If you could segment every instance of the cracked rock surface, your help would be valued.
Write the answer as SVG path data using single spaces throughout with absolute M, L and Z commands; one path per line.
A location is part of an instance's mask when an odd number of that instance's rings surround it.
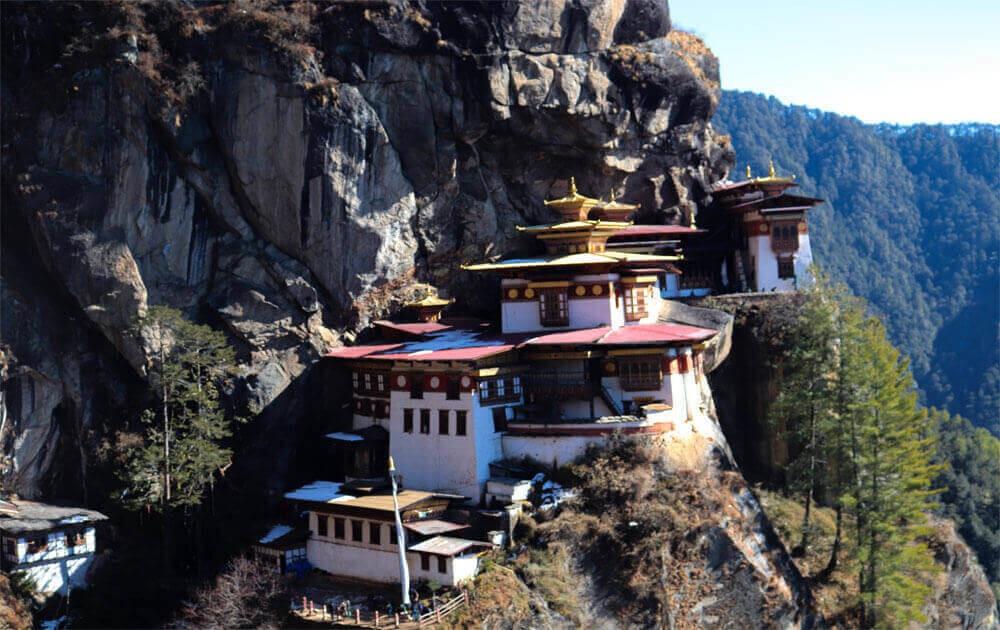
M 551 220 L 541 200 L 564 194 L 571 175 L 586 194 L 641 203 L 645 220 L 671 222 L 696 213 L 710 186 L 733 164 L 732 151 L 708 123 L 720 96 L 717 61 L 695 37 L 671 30 L 667 3 L 654 0 L 541 0 L 530 2 L 407 2 L 294 5 L 237 2 L 225 5 L 12 4 L 3 16 L 3 307 L 4 405 L 8 418 L 0 430 L 5 473 L 23 496 L 82 496 L 87 488 L 70 470 L 86 470 L 93 446 L 143 404 L 146 351 L 127 329 L 149 304 L 168 304 L 231 335 L 242 369 L 232 397 L 242 413 L 253 412 L 261 435 L 288 430 L 297 405 L 289 388 L 324 350 L 399 309 L 409 286 L 428 281 L 485 316 L 496 306 L 493 285 L 462 272 L 459 264 L 497 257 L 525 247 L 514 227 Z

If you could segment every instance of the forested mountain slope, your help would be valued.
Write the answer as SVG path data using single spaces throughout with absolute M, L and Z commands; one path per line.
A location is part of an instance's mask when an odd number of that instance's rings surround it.
M 993 125 L 867 125 L 853 118 L 798 106 L 788 106 L 775 99 L 748 92 L 725 91 L 712 124 L 732 137 L 740 175 L 748 163 L 760 174 L 772 158 L 779 173 L 797 175 L 803 193 L 828 199 L 810 218 L 814 254 L 824 269 L 870 303 L 885 321 L 895 342 L 911 357 L 913 369 L 927 403 L 965 416 L 997 433 L 1000 398 L 1000 358 L 997 323 L 1000 318 L 998 247 L 1000 240 L 1000 127 Z

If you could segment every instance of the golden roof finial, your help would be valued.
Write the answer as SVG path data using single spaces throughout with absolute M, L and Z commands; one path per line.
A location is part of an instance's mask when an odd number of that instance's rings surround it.
M 394 462 L 392 457 L 391 454 L 388 458 L 388 469 L 390 473 L 394 472 L 395 470 Z
M 774 178 L 776 177 L 775 168 L 774 170 L 773 160 L 769 160 L 769 176 L 770 178 Z
M 747 164 L 746 169 L 746 177 L 748 180 L 752 178 L 751 168 L 750 164 Z
M 570 183 L 570 194 L 574 196 L 578 194 L 576 185 L 575 181 L 575 177 L 571 176 Z
M 611 188 L 610 193 L 610 202 L 613 203 L 617 200 L 616 199 L 614 188 Z

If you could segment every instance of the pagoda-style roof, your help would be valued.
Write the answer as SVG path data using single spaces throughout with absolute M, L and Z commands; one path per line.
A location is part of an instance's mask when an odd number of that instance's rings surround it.
M 570 177 L 570 191 L 568 195 L 558 199 L 544 201 L 545 205 L 554 209 L 568 221 L 585 221 L 591 208 L 603 202 L 598 199 L 590 198 L 580 194 L 577 190 L 575 181 L 575 177 Z
M 472 271 L 500 271 L 587 266 L 604 266 L 609 267 L 625 265 L 630 266 L 635 263 L 641 263 L 645 265 L 676 262 L 679 257 L 626 252 L 610 251 L 605 251 L 600 253 L 581 253 L 552 257 L 524 258 L 506 260 L 493 263 L 486 263 L 463 266 L 464 269 Z
M 435 294 L 426 296 L 419 300 L 408 302 L 404 304 L 405 307 L 416 308 L 441 307 L 454 303 L 454 298 L 446 299 L 441 298 Z
M 613 233 L 628 227 L 632 224 L 628 222 L 603 221 L 599 219 L 597 220 L 579 220 L 553 224 L 547 224 L 523 227 L 517 225 L 517 230 L 531 234 L 535 234 L 541 237 L 546 233 L 581 232 L 591 232 L 602 231 Z

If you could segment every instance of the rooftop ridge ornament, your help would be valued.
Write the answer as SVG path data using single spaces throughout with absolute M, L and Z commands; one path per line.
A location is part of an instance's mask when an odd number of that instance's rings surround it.
M 575 176 L 571 176 L 570 181 L 570 193 L 572 196 L 576 196 L 578 194 L 576 185 L 575 180 Z
M 752 175 L 751 166 L 752 165 L 748 164 L 746 166 L 746 176 L 747 180 L 748 180 L 752 179 Z
M 773 160 L 769 159 L 769 172 L 768 177 L 772 179 L 776 178 L 776 174 L 775 169 L 773 164 Z

